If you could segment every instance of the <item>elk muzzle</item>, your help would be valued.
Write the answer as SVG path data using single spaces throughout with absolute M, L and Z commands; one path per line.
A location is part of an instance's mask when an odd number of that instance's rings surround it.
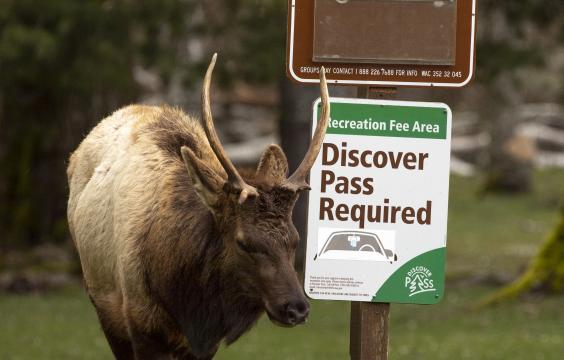
M 274 281 L 266 295 L 265 302 L 265 309 L 271 321 L 278 325 L 286 327 L 292 327 L 304 323 L 308 318 L 310 306 L 298 279 L 296 274 L 292 269 L 291 273 L 284 276 L 284 270 L 278 274 L 282 277 L 277 280 L 279 281 Z
M 267 308 L 267 313 L 271 321 L 279 326 L 288 327 L 292 327 L 306 322 L 309 312 L 310 305 L 305 296 L 301 295 L 297 296 L 288 301 L 276 306 L 271 310 Z

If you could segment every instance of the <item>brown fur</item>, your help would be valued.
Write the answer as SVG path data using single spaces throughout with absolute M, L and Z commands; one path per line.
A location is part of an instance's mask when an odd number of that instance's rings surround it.
M 213 357 L 221 342 L 232 343 L 253 325 L 266 309 L 273 322 L 294 325 L 304 319 L 295 320 L 289 312 L 290 304 L 307 316 L 307 304 L 292 265 L 298 236 L 291 220 L 291 213 L 298 194 L 281 187 L 288 168 L 284 154 L 276 145 L 267 149 L 255 176 L 244 176 L 246 182 L 257 188 L 259 195 L 240 205 L 226 182 L 226 173 L 211 150 L 200 124 L 179 110 L 166 107 L 135 107 L 121 110 L 99 124 L 71 157 L 68 172 L 70 189 L 69 206 L 69 225 L 81 258 L 87 290 L 98 313 L 101 324 L 116 358 L 165 358 L 206 359 Z

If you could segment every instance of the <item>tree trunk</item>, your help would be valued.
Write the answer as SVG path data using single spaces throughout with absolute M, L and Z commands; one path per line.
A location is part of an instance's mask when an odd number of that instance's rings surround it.
M 534 143 L 531 139 L 518 135 L 515 131 L 521 120 L 516 110 L 522 102 L 522 97 L 516 90 L 515 81 L 508 77 L 501 77 L 491 88 L 480 111 L 480 115 L 488 124 L 490 128 L 491 142 L 489 148 L 486 169 L 486 177 L 482 192 L 521 193 L 530 191 L 532 187 L 533 162 L 536 154 L 536 148 Z

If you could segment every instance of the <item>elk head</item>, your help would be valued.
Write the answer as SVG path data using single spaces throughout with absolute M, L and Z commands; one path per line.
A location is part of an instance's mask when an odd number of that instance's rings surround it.
M 272 321 L 280 325 L 291 326 L 304 322 L 309 312 L 309 305 L 297 277 L 293 264 L 299 236 L 292 222 L 292 211 L 300 192 L 311 189 L 306 181 L 307 175 L 319 153 L 329 120 L 329 98 L 324 69 L 321 70 L 322 114 L 307 153 L 296 171 L 288 177 L 288 162 L 282 149 L 276 145 L 270 145 L 263 154 L 254 175 L 243 178 L 228 157 L 221 144 L 215 131 L 211 112 L 209 90 L 217 53 L 211 61 L 204 80 L 202 95 L 202 108 L 203 126 L 209 143 L 226 173 L 219 173 L 208 166 L 187 147 L 182 147 L 181 152 L 198 195 L 212 213 L 218 230 L 224 243 L 224 255 L 219 259 L 221 271 L 230 282 L 234 282 L 247 301 L 253 301 L 266 311 Z M 223 284 L 231 288 L 234 284 Z

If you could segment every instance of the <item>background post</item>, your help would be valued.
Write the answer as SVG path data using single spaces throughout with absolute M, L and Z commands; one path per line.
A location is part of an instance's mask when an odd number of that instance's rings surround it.
M 390 303 L 377 303 L 351 302 L 350 331 L 350 349 L 349 349 L 351 360 L 388 360 L 389 329 L 389 323 Z M 382 98 L 391 99 L 395 98 L 396 92 L 396 88 L 371 88 L 367 86 L 358 86 L 357 98 Z

